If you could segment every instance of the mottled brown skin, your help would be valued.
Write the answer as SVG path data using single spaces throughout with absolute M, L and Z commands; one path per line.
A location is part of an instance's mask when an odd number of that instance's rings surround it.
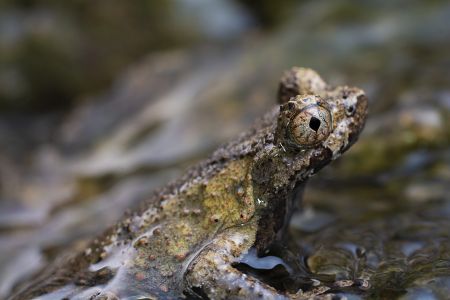
M 367 101 L 362 90 L 348 87 L 330 87 L 312 69 L 294 68 L 285 73 L 281 80 L 278 99 L 281 105 L 275 107 L 246 133 L 215 151 L 210 158 L 191 168 L 182 178 L 160 190 L 137 210 L 129 215 L 82 251 L 55 267 L 50 267 L 35 281 L 14 299 L 26 299 L 45 294 L 44 299 L 110 299 L 134 297 L 173 299 L 187 296 L 192 297 L 218 299 L 269 299 L 302 298 L 298 295 L 283 294 L 267 284 L 239 271 L 232 266 L 254 246 L 260 254 L 282 235 L 301 191 L 308 178 L 331 161 L 339 156 L 353 144 L 361 131 L 366 117 Z M 326 123 L 310 119 L 316 117 Z

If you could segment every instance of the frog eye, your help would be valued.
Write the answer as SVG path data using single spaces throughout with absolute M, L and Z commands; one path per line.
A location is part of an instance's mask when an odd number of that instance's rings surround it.
M 326 139 L 332 130 L 332 119 L 329 110 L 319 105 L 310 105 L 302 110 L 295 116 L 294 116 L 289 125 L 290 133 L 295 142 L 301 146 L 312 146 L 317 144 Z

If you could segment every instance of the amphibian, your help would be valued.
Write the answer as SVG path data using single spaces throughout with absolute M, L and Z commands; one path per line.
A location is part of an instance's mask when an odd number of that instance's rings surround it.
M 262 254 L 283 232 L 308 178 L 348 149 L 357 139 L 366 119 L 367 99 L 362 89 L 346 86 L 332 87 L 326 84 L 318 74 L 311 69 L 293 68 L 284 74 L 280 82 L 278 104 L 249 130 L 216 151 L 209 158 L 188 170 L 182 178 L 158 191 L 136 210 L 126 216 L 115 226 L 96 239 L 85 249 L 57 267 L 49 269 L 26 289 L 17 295 L 14 299 L 25 299 L 40 296 L 44 299 L 172 299 L 191 297 L 216 299 L 249 298 L 281 299 L 290 297 L 265 283 L 232 267 L 250 250 Z

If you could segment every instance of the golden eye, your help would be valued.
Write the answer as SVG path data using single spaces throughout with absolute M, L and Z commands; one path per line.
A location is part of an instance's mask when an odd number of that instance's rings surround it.
M 289 125 L 290 133 L 295 142 L 301 146 L 312 146 L 321 142 L 327 138 L 332 129 L 332 119 L 329 110 L 319 105 L 310 105 L 298 113 L 291 121 Z

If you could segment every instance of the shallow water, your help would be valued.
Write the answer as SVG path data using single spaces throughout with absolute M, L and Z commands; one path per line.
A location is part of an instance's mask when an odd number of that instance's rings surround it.
M 97 101 L 82 103 L 65 117 L 47 116 L 17 127 L 17 119 L 2 118 L 0 124 L 1 141 L 0 160 L 1 195 L 0 212 L 0 298 L 67 249 L 81 244 L 114 223 L 124 211 L 144 199 L 156 187 L 177 176 L 188 165 L 206 155 L 219 144 L 240 132 L 274 103 L 277 81 L 283 69 L 296 65 L 313 67 L 333 84 L 347 83 L 365 88 L 371 102 L 369 120 L 360 141 L 345 155 L 311 180 L 304 198 L 304 210 L 293 216 L 290 243 L 272 251 L 270 260 L 248 262 L 256 268 L 273 266 L 274 273 L 261 271 L 257 275 L 281 289 L 306 291 L 323 286 L 330 292 L 345 294 L 350 299 L 372 298 L 445 299 L 450 293 L 450 88 L 450 5 L 443 1 L 401 1 L 397 4 L 366 1 L 351 5 L 344 1 L 306 1 L 301 3 L 290 18 L 278 28 L 245 41 L 238 40 L 231 48 L 223 49 L 219 46 L 153 54 L 131 66 Z

